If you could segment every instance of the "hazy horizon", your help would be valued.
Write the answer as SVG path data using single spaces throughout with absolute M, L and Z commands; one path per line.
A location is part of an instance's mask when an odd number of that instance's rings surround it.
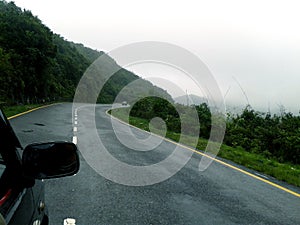
M 173 1 L 153 1 L 145 3 L 137 0 L 127 1 L 70 1 L 46 0 L 42 1 L 32 0 L 15 0 L 16 5 L 29 10 L 54 32 L 59 34 L 68 40 L 83 44 L 88 47 L 108 52 L 113 49 L 135 42 L 146 41 L 157 41 L 166 42 L 180 46 L 197 55 L 207 66 L 214 76 L 225 98 L 225 102 L 239 106 L 249 104 L 256 108 L 274 111 L 282 104 L 289 112 L 298 113 L 300 109 L 300 103 L 297 98 L 300 94 L 300 73 L 300 32 L 298 25 L 300 18 L 298 11 L 300 2 L 294 1 L 258 1 L 244 2 L 236 0 L 223 1 L 219 0 L 205 1 L 184 1 L 184 3 Z M 171 69 L 160 69 L 156 67 L 139 66 L 127 68 L 144 78 L 157 77 L 172 81 L 177 85 L 181 87 L 182 91 L 201 96 L 201 91 L 185 78 L 182 78 Z M 168 88 L 168 84 L 158 83 L 156 85 Z M 175 96 L 172 90 L 168 90 L 171 95 Z

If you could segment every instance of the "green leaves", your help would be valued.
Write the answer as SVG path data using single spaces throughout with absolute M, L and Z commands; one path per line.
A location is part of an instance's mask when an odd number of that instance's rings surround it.
M 236 116 L 236 117 L 228 119 L 226 133 L 224 141 L 227 145 L 235 147 L 239 146 L 243 147 L 246 151 L 257 153 L 276 159 L 283 162 L 290 162 L 296 164 L 300 164 L 300 117 L 289 113 L 284 113 L 280 116 L 260 113 L 254 110 L 249 106 L 245 108 L 242 114 Z
M 30 11 L 24 11 L 19 8 L 13 3 L 7 3 L 1 0 L 0 5 L 0 48 L 5 52 L 6 56 L 10 60 L 2 61 L 1 69 L 2 67 L 1 75 L 3 82 L 0 88 L 1 92 L 5 92 L 7 94 L 1 96 L 8 104 L 23 103 L 28 103 L 27 100 L 38 99 L 43 99 L 47 97 L 47 76 L 46 71 L 49 65 L 49 59 L 55 56 L 53 52 L 54 46 L 52 39 L 52 33 L 47 27 L 42 24 L 40 20 L 32 15 Z
M 0 90 L 0 101 L 10 104 L 21 104 L 38 103 L 51 100 L 72 100 L 75 90 L 80 79 L 88 67 L 100 56 L 105 53 L 84 47 L 82 44 L 77 44 L 69 42 L 57 34 L 53 34 L 49 28 L 42 24 L 42 22 L 29 11 L 20 9 L 12 2 L 8 3 L 5 1 L 0 0 L 0 79 L 1 83 Z M 107 56 L 108 60 L 107 64 L 103 65 L 103 70 L 109 71 L 113 65 L 121 69 L 104 85 L 99 97 L 98 102 L 105 103 L 112 103 L 122 88 L 139 77 L 134 74 L 119 67 L 114 60 Z M 154 86 L 149 81 L 143 81 L 139 88 L 146 94 L 152 90 L 154 94 L 160 93 L 164 96 L 170 97 L 166 92 Z M 132 101 L 135 97 L 137 90 L 128 90 L 124 97 L 123 101 Z M 98 91 L 99 84 L 94 82 L 95 91 Z

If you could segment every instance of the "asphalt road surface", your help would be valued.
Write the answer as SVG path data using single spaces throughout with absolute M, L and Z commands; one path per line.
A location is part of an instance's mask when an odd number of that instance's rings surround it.
M 194 153 L 192 157 L 184 167 L 172 177 L 162 182 L 145 186 L 130 186 L 114 182 L 100 175 L 87 163 L 83 156 L 91 150 L 91 158 L 94 153 L 91 146 L 92 142 L 88 139 L 90 127 L 88 120 L 96 121 L 97 132 L 105 147 L 113 157 L 127 164 L 135 166 L 146 166 L 160 161 L 168 157 L 174 149 L 174 144 L 163 140 L 154 151 L 135 151 L 121 144 L 114 134 L 123 132 L 125 124 L 116 123 L 116 127 L 112 128 L 110 117 L 104 113 L 110 106 L 101 105 L 97 106 L 95 112 L 95 118 L 86 118 L 93 110 L 87 106 L 77 110 L 78 117 L 75 125 L 72 110 L 72 104 L 58 104 L 29 113 L 11 120 L 13 126 L 23 146 L 33 142 L 58 141 L 72 141 L 75 134 L 81 153 L 81 170 L 76 176 L 45 181 L 46 187 L 46 203 L 49 209 L 50 219 L 50 224 L 55 225 L 63 224 L 63 220 L 68 217 L 75 218 L 77 225 L 118 224 L 273 224 L 300 224 L 300 198 L 281 189 L 217 162 L 213 162 L 209 168 L 203 172 L 199 172 L 198 168 L 199 162 L 202 156 Z M 103 170 L 106 176 L 125 180 L 134 181 L 134 177 L 122 173 L 103 160 L 98 163 L 108 167 Z M 296 193 L 300 193 L 300 189 L 266 176 L 266 179 Z M 135 135 L 143 137 L 148 135 L 141 131 L 134 130 Z M 254 174 L 256 173 L 231 163 L 232 165 Z M 183 152 L 189 150 L 182 149 Z

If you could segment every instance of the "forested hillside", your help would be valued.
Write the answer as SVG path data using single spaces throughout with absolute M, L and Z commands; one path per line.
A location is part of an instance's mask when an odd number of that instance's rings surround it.
M 71 45 L 76 48 L 78 52 L 91 62 L 95 61 L 98 57 L 104 54 L 104 52 L 102 51 L 93 50 L 87 47 L 86 47 L 82 44 L 71 42 L 70 43 Z
M 86 47 L 81 44 L 77 44 L 67 41 L 59 35 L 55 34 L 28 10 L 22 10 L 13 3 L 0 0 L 0 103 L 5 105 L 36 103 L 47 101 L 60 100 L 72 100 L 78 82 L 86 70 L 92 62 L 104 53 Z M 139 78 L 138 76 L 124 69 L 121 68 L 104 87 L 99 97 L 99 102 L 107 103 L 111 103 L 122 88 L 129 83 Z M 141 85 L 146 93 L 151 92 L 158 93 L 162 96 L 170 97 L 165 91 L 153 86 L 150 82 L 144 81 Z M 131 101 L 132 96 L 128 95 L 124 100 Z M 117 66 L 113 59 L 113 66 Z

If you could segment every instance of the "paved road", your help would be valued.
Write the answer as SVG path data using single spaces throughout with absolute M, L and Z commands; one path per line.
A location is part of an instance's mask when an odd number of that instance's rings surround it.
M 113 182 L 101 176 L 89 166 L 81 155 L 81 169 L 77 176 L 46 181 L 46 198 L 50 213 L 50 220 L 52 225 L 62 224 L 64 218 L 69 217 L 75 218 L 78 225 L 113 224 L 300 224 L 300 198 L 247 175 L 216 162 L 213 162 L 205 172 L 198 172 L 198 165 L 202 155 L 194 154 L 183 169 L 166 181 L 148 186 L 127 186 Z M 71 141 L 73 137 L 72 104 L 61 104 L 38 110 L 11 120 L 13 126 L 23 145 L 33 142 L 59 140 Z M 121 144 L 114 134 L 109 117 L 104 113 L 108 106 L 97 106 L 96 111 L 96 117 L 98 133 L 105 146 L 114 157 L 122 161 L 135 166 L 150 165 L 167 157 L 174 148 L 173 144 L 163 141 L 156 150 L 144 152 L 131 150 Z M 78 111 L 78 120 L 77 129 L 79 146 L 87 146 L 85 150 L 89 149 L 89 145 L 83 137 L 89 133 L 90 126 L 82 116 L 87 115 L 88 107 L 84 107 Z M 294 191 L 300 193 L 299 189 L 275 180 L 271 180 Z M 125 125 L 117 124 L 116 132 L 121 132 Z M 142 131 L 134 131 L 137 136 L 146 136 Z

